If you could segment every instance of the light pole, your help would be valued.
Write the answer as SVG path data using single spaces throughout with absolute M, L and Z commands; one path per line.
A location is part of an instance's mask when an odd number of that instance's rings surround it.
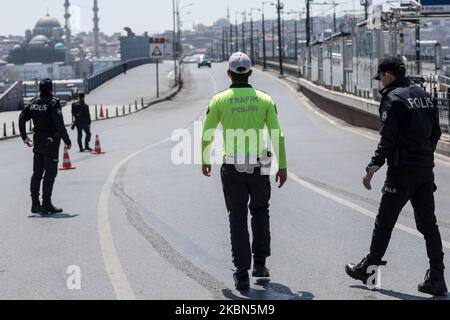
M 265 20 L 264 9 L 265 4 L 271 3 L 270 2 L 270 1 L 263 1 L 262 4 L 262 24 L 263 42 L 263 69 L 265 70 L 267 69 L 266 44 L 265 24 Z
M 185 15 L 181 15 L 182 11 L 194 5 L 192 2 L 180 8 L 179 9 L 180 0 L 178 0 L 177 12 L 178 22 L 178 41 L 179 49 L 181 49 L 181 52 L 179 53 L 182 53 L 181 40 L 181 24 L 182 26 L 181 18 L 184 16 L 191 14 L 191 12 L 187 12 L 183 14 Z
M 284 6 L 280 1 L 281 0 L 277 0 L 277 4 L 276 6 L 278 17 L 278 35 L 279 55 L 280 75 L 281 76 L 285 75 L 284 74 L 283 65 L 283 52 L 282 43 L 281 16 L 281 11 L 283 10 Z
M 306 2 L 306 17 L 305 24 L 306 40 L 306 44 L 308 52 L 308 77 L 309 79 L 309 75 L 312 61 L 311 56 L 311 42 L 310 15 L 310 7 L 311 3 L 309 3 L 313 0 L 305 0 Z
M 229 53 L 230 53 L 229 55 L 230 57 L 233 51 L 233 26 L 230 20 L 229 40 Z
M 248 9 L 250 10 L 249 17 L 250 15 L 250 52 L 251 60 L 254 61 L 254 37 L 253 20 L 253 10 L 258 10 L 258 8 L 252 8 Z
M 174 74 L 175 82 L 174 86 L 175 88 L 178 84 L 177 67 L 177 52 L 176 33 L 176 4 L 175 0 L 173 0 L 173 41 L 172 45 L 174 64 Z
M 369 0 L 360 0 L 360 5 L 364 7 L 365 16 L 365 20 L 368 20 L 368 12 L 369 4 Z
M 238 21 L 237 17 L 239 13 L 237 10 L 235 13 L 235 44 L 236 52 L 240 51 L 239 50 L 239 43 L 238 26 Z
M 246 12 L 245 10 L 242 12 L 241 13 L 243 17 L 242 26 L 242 45 L 243 51 L 241 52 L 246 53 L 245 36 L 245 26 L 246 16 Z
M 312 5 L 329 5 L 333 6 L 334 11 L 333 14 L 333 32 L 336 32 L 337 30 L 336 13 L 336 6 L 338 6 L 338 4 L 334 1 L 330 2 L 324 2 L 316 3 L 316 2 L 309 4 Z M 329 9 L 325 10 L 328 11 L 328 10 Z
M 272 60 L 275 61 L 275 24 L 276 23 L 272 22 Z
M 297 17 L 294 18 L 295 24 L 294 23 L 295 40 L 295 61 L 298 61 L 298 32 Z M 293 14 L 298 14 L 299 16 L 299 21 L 301 21 L 303 11 L 296 11 L 292 10 L 289 12 L 287 12 L 288 15 Z
M 227 40 L 228 36 L 227 36 L 225 28 L 223 28 L 222 37 L 222 55 L 221 60 L 224 60 L 224 58 L 226 54 L 226 48 L 228 47 L 227 42 Z

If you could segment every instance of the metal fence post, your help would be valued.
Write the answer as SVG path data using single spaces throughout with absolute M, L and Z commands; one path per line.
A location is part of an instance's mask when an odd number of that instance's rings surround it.
M 6 123 L 3 123 L 3 137 L 7 137 L 6 127 Z
M 125 115 L 125 106 L 123 104 L 122 112 L 123 110 L 123 115 Z
M 95 119 L 98 120 L 98 107 L 99 106 L 95 105 Z
M 141 98 L 141 103 L 143 109 L 144 107 L 144 100 L 145 99 Z
M 136 100 L 135 101 L 136 111 L 138 107 L 138 104 Z
M 106 108 L 106 118 L 109 119 L 109 108 Z
M 447 130 L 449 134 L 450 132 L 450 88 L 447 88 L 447 107 L 448 105 L 447 114 Z
M 117 105 L 116 108 L 116 117 L 119 117 L 119 113 Z
M 15 127 L 15 123 L 13 120 L 12 125 L 12 135 L 15 136 L 16 134 Z

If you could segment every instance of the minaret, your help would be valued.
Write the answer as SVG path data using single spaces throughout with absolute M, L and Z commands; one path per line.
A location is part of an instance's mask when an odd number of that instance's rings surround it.
M 68 65 L 72 63 L 71 54 L 71 35 L 70 22 L 70 18 L 71 16 L 69 11 L 70 5 L 70 4 L 69 0 L 65 0 L 65 5 L 64 3 L 65 11 L 65 16 L 64 14 L 65 22 L 65 64 Z
M 94 15 L 94 19 L 93 17 L 94 25 L 94 30 L 93 28 L 94 36 L 95 56 L 98 57 L 99 55 L 99 23 L 98 10 L 99 12 L 98 4 L 98 0 L 94 0 L 94 9 L 93 7 Z

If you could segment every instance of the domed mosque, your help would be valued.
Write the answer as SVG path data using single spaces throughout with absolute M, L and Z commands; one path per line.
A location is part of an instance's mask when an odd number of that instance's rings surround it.
M 8 57 L 8 62 L 16 64 L 35 63 L 45 63 L 64 62 L 65 58 L 64 30 L 57 19 L 47 14 L 47 15 L 39 19 L 32 31 L 27 30 L 25 34 L 25 40 L 21 45 L 17 45 L 13 47 Z

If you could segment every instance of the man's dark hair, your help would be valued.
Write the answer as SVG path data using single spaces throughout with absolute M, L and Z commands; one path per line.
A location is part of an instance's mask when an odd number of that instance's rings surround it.
M 82 99 L 80 98 L 85 98 L 85 93 L 83 92 L 79 92 L 78 95 L 79 98 Z
M 388 71 L 392 73 L 397 80 L 405 77 L 406 73 L 406 70 L 402 69 L 395 69 L 397 70 Z
M 248 82 L 249 76 L 250 73 L 242 74 L 238 74 L 231 71 L 230 70 L 230 74 L 232 82 L 237 82 L 241 83 L 244 82 Z
M 41 93 L 46 94 L 50 94 L 53 90 L 53 84 L 51 79 L 44 79 L 40 81 L 39 85 L 39 89 Z

